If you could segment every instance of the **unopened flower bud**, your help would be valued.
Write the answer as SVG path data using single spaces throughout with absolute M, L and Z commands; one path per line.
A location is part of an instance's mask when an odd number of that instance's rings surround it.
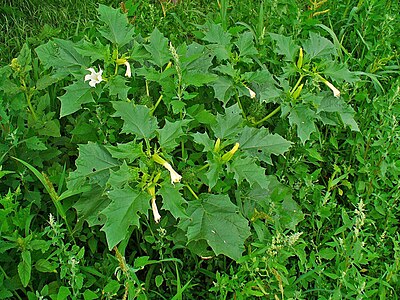
M 223 155 L 222 157 L 222 161 L 226 162 L 232 159 L 233 155 L 235 154 L 239 147 L 239 143 L 236 143 L 232 149 L 228 152 Z

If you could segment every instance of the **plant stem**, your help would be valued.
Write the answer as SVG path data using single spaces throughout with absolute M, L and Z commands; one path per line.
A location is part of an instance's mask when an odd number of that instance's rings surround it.
M 247 119 L 245 112 L 242 105 L 239 97 L 237 93 L 236 94 L 236 99 L 239 107 L 242 113 L 243 118 L 246 119 Z
M 204 165 L 197 170 L 200 171 L 210 166 L 209 165 L 208 163 Z
M 197 200 L 199 200 L 199 197 L 197 195 L 189 185 L 190 184 L 185 184 L 185 185 L 191 193 L 196 199 Z
M 152 109 L 150 113 L 150 115 L 153 115 L 154 112 L 160 103 L 163 97 L 163 95 L 160 95 L 157 101 Z
M 258 125 L 264 122 L 273 116 L 280 111 L 281 107 L 282 106 L 278 106 L 275 110 L 270 113 L 265 117 L 262 119 L 254 123 L 254 125 Z

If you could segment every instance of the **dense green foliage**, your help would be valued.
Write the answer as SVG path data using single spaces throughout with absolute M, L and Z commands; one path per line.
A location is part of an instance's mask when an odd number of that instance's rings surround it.
M 364 299 L 398 299 L 400 289 L 400 237 L 399 233 L 400 163 L 398 159 L 400 101 L 399 57 L 400 5 L 395 1 L 222 1 L 209 3 L 204 1 L 159 2 L 126 0 L 123 4 L 104 1 L 98 4 L 88 0 L 83 6 L 72 1 L 54 1 L 44 4 L 31 0 L 17 4 L 5 2 L 0 8 L 3 27 L 0 74 L 0 257 L 0 299 Z

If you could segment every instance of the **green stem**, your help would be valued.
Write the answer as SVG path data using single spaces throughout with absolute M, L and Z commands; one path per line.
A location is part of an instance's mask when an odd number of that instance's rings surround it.
M 163 95 L 160 95 L 160 96 L 152 109 L 150 113 L 150 115 L 153 115 L 154 112 L 160 103 L 163 98 Z
M 210 166 L 209 165 L 208 163 L 198 169 L 198 171 L 200 171 Z
M 237 93 L 235 96 L 236 96 L 236 99 L 239 107 L 242 113 L 244 119 L 246 120 L 247 118 L 244 110 L 239 97 Z
M 262 119 L 254 123 L 254 125 L 258 125 L 264 122 L 273 116 L 280 111 L 281 107 L 282 106 L 278 106 L 275 110 L 270 113 L 265 117 Z
M 199 200 L 199 197 L 197 195 L 189 185 L 190 184 L 185 184 L 185 185 L 191 193 L 196 199 L 197 200 Z

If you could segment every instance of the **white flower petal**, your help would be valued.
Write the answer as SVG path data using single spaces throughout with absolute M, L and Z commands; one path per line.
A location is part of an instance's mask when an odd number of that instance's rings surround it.
M 99 72 L 96 72 L 93 68 L 92 68 L 85 69 L 91 72 L 91 74 L 89 74 L 85 75 L 84 80 L 85 81 L 91 80 L 89 81 L 89 85 L 92 87 L 96 87 L 94 86 L 102 81 L 103 81 L 102 76 L 103 71 L 100 67 L 99 70 Z
M 171 182 L 172 184 L 181 182 L 182 176 L 175 171 L 169 163 L 165 163 L 163 166 L 170 172 Z
M 128 61 L 127 60 L 124 64 L 126 67 L 126 71 L 125 76 L 129 78 L 131 78 L 132 74 L 131 73 L 131 69 L 130 65 Z
M 156 202 L 156 200 L 154 197 L 151 201 L 151 204 L 153 213 L 154 221 L 158 224 L 161 219 L 161 215 L 159 214 Z

